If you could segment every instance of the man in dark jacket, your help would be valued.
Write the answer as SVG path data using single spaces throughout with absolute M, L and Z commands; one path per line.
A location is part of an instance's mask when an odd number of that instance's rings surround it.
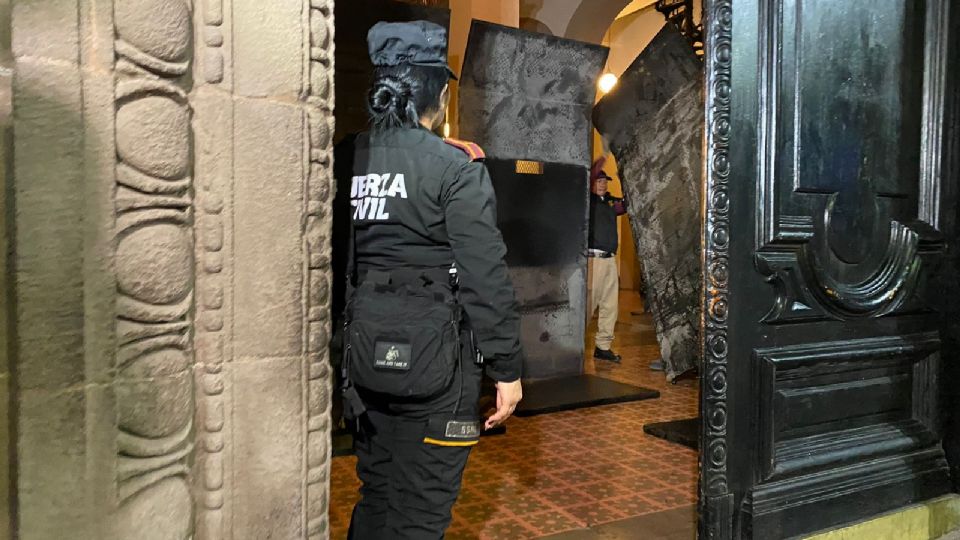
M 626 200 L 614 197 L 607 191 L 607 184 L 611 177 L 601 169 L 596 166 L 591 176 L 590 228 L 588 248 L 589 317 L 599 308 L 598 328 L 595 340 L 594 358 L 619 363 L 622 358 L 611 349 L 618 312 L 619 278 L 616 255 L 618 244 L 617 217 L 626 213 Z

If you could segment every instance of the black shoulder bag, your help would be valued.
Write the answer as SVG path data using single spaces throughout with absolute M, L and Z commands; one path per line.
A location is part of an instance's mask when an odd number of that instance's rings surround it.
M 355 419 L 366 410 L 356 388 L 392 399 L 407 401 L 428 400 L 449 388 L 461 366 L 461 346 L 460 339 L 462 308 L 445 284 L 424 274 L 414 279 L 398 279 L 391 273 L 367 271 L 362 282 L 358 283 L 355 256 L 355 233 L 351 222 L 351 240 L 344 328 L 343 393 L 345 403 L 344 416 Z

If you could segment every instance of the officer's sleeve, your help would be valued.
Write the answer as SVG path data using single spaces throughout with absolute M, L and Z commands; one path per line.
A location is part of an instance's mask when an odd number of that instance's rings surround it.
M 496 225 L 496 202 L 491 180 L 485 166 L 479 162 L 469 162 L 459 167 L 444 185 L 443 199 L 447 232 L 452 247 L 460 281 L 460 296 L 486 362 L 486 373 L 493 379 L 506 382 L 517 380 L 521 375 L 523 355 L 519 342 L 520 327 L 513 287 L 504 262 L 506 250 L 501 234 Z

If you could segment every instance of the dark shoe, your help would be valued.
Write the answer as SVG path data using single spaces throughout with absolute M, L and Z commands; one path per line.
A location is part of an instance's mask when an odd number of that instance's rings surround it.
M 594 356 L 595 360 L 596 359 L 604 360 L 616 363 L 621 363 L 621 356 L 616 354 L 611 350 L 604 350 L 595 347 Z

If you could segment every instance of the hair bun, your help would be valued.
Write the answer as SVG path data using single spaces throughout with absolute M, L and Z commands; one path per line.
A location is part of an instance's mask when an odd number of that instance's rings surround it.
M 403 64 L 396 66 L 375 66 L 373 80 L 366 98 L 372 131 L 381 131 L 400 128 L 418 128 L 421 121 L 419 116 L 425 112 L 435 112 L 441 107 L 440 100 L 449 75 L 446 68 L 408 64 Z
M 369 97 L 369 104 L 371 109 L 376 113 L 381 114 L 389 112 L 394 112 L 398 113 L 406 109 L 412 95 L 410 86 L 406 83 L 398 79 L 391 77 L 385 77 L 376 80 L 371 90 Z

